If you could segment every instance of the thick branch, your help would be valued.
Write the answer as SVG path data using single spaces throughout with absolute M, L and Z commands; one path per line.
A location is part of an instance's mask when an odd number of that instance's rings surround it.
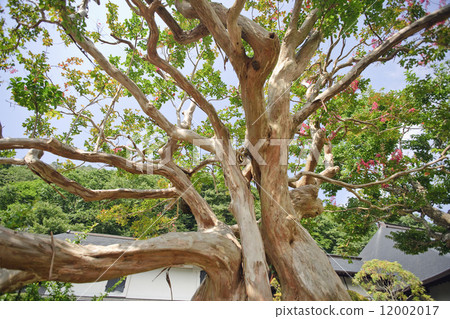
M 181 28 L 177 22 L 167 10 L 164 6 L 159 6 L 156 12 L 159 16 L 171 30 L 174 38 L 178 43 L 183 44 L 188 44 L 196 41 L 208 35 L 210 33 L 204 24 L 200 24 L 193 29 L 186 31 Z
M 78 160 L 95 163 L 102 163 L 110 165 L 114 167 L 123 169 L 131 173 L 138 174 L 157 174 L 167 177 L 172 173 L 166 166 L 162 165 L 147 163 L 139 163 L 131 161 L 119 156 L 111 154 L 92 152 L 87 152 L 62 143 L 55 138 L 45 139 L 10 138 L 0 139 L 0 150 L 9 149 L 38 149 L 52 153 L 69 159 Z
M 24 160 L 26 164 L 31 170 L 46 182 L 55 184 L 68 192 L 81 197 L 86 201 L 96 201 L 108 199 L 130 198 L 141 199 L 171 198 L 180 196 L 175 188 L 147 190 L 141 189 L 121 189 L 99 190 L 93 190 L 83 187 L 78 183 L 65 177 L 49 165 L 43 162 L 39 158 L 39 152 L 43 153 L 42 151 L 32 150 L 25 156 Z
M 450 5 L 448 5 L 412 23 L 387 39 L 385 42 L 368 54 L 357 63 L 353 67 L 342 79 L 319 95 L 312 101 L 308 103 L 300 110 L 295 114 L 293 119 L 294 123 L 292 134 L 295 134 L 299 125 L 322 105 L 326 101 L 345 89 L 371 64 L 376 61 L 396 45 L 416 33 L 450 17 Z
M 40 279 L 49 280 L 50 263 L 53 250 L 55 251 L 53 263 L 52 280 L 76 283 L 100 281 L 151 270 L 163 267 L 188 264 L 196 265 L 202 268 L 207 272 L 218 299 L 223 300 L 232 300 L 237 298 L 233 295 L 239 286 L 239 272 L 241 260 L 239 245 L 232 234 L 227 232 L 187 233 L 171 233 L 147 240 L 107 246 L 96 246 L 92 245 L 82 246 L 55 239 L 53 245 L 50 236 L 17 232 L 0 226 L 0 267 L 13 270 L 20 270 L 34 274 Z
M 238 58 L 234 53 L 233 47 L 237 44 L 233 44 L 229 35 L 218 15 L 209 2 L 204 0 L 197 0 L 190 3 L 196 12 L 200 20 L 208 29 L 213 36 L 215 40 L 218 44 L 226 53 L 230 58 L 232 62 Z
M 218 224 L 218 220 L 204 199 L 198 194 L 190 181 L 184 173 L 176 165 L 171 162 L 154 164 L 133 162 L 122 157 L 110 154 L 83 151 L 64 144 L 54 138 L 48 139 L 8 139 L 0 139 L 0 150 L 5 149 L 38 149 L 44 151 L 48 151 L 56 155 L 71 159 L 108 164 L 114 167 L 123 169 L 134 174 L 155 174 L 163 176 L 169 179 L 177 189 L 181 196 L 190 206 L 200 229 L 204 229 L 214 227 Z M 116 191 L 105 192 L 101 195 L 96 196 L 118 196 Z M 129 196 L 134 196 L 129 192 L 125 192 Z M 149 196 L 158 196 L 155 194 L 146 194 Z M 171 194 L 170 190 L 167 194 Z M 64 181 L 60 180 L 61 184 Z
M 244 7 L 246 0 L 236 0 L 234 4 L 230 9 L 227 16 L 227 27 L 230 39 L 231 44 L 233 49 L 233 56 L 239 57 L 243 57 L 243 53 L 245 52 L 242 42 L 241 38 L 241 34 L 242 30 L 237 23 L 238 18 L 241 12 Z
M 421 211 L 434 221 L 435 223 L 448 229 L 450 229 L 450 213 L 446 213 L 436 208 L 431 205 L 427 205 L 423 207 L 422 206 Z
M 292 82 L 304 72 L 310 60 L 320 44 L 321 36 L 320 32 L 316 31 L 305 41 L 314 24 L 317 20 L 317 10 L 313 10 L 308 16 L 298 32 L 296 24 L 289 27 L 286 35 L 282 43 L 278 60 L 273 72 L 269 80 L 268 103 L 269 115 L 270 119 L 282 128 L 284 134 L 277 137 L 289 138 L 292 127 L 290 111 L 289 110 L 290 90 Z M 303 42 L 304 42 L 299 51 L 296 54 L 296 48 Z
M 4 164 L 17 165 L 26 165 L 25 161 L 23 159 L 11 158 L 0 158 L 0 165 Z
M 42 281 L 43 279 L 33 273 L 19 270 L 12 270 L 0 268 L 0 294 L 3 293 L 13 292 L 28 284 L 30 284 L 38 281 Z
M 243 69 L 256 70 L 260 74 L 267 76 L 273 68 L 275 62 L 278 56 L 279 44 L 276 34 L 268 31 L 262 27 L 257 23 L 246 17 L 239 15 L 237 19 L 237 24 L 242 30 L 242 37 L 252 48 L 254 52 L 254 57 L 246 60 L 251 65 L 242 65 L 243 60 L 238 55 L 234 55 L 233 61 L 233 49 L 229 35 L 225 30 L 227 23 L 228 9 L 219 3 L 202 1 L 184 1 L 180 2 L 176 1 L 177 10 L 189 19 L 198 18 L 205 24 L 213 35 L 215 39 L 228 55 L 238 75 L 244 75 Z M 217 17 L 222 26 L 216 26 Z
M 420 210 L 438 224 L 447 228 L 450 229 L 450 215 L 449 213 L 445 213 L 429 204 L 420 208 Z M 414 179 L 411 183 L 413 187 L 416 191 L 418 193 L 426 200 L 427 198 L 427 190 L 421 185 L 419 181 L 415 180 Z

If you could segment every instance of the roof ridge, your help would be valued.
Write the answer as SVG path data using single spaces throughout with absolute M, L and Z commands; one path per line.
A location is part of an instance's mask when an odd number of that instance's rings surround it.
M 326 254 L 330 257 L 334 257 L 333 258 L 335 257 L 347 259 L 360 260 L 362 260 L 362 257 L 358 256 L 345 256 L 337 254 L 328 254 L 328 253 Z
M 425 230 L 424 228 L 413 226 L 408 226 L 396 224 L 389 223 L 383 222 L 379 222 L 379 224 L 378 228 L 380 228 L 384 226 L 386 228 L 396 229 L 403 230 Z
M 90 232 L 85 234 L 88 236 L 96 237 L 113 238 L 127 240 L 133 240 L 133 241 L 137 240 L 137 238 L 124 236 L 107 234 L 96 233 L 92 233 Z M 70 231 L 70 230 L 66 232 L 69 234 L 74 234 L 78 235 L 80 234 L 84 234 L 86 233 L 75 231 Z

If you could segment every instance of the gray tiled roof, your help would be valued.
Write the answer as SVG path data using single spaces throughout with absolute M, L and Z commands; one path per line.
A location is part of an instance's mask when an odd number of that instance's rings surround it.
M 385 260 L 393 262 L 396 261 L 401 264 L 403 268 L 415 274 L 425 284 L 433 280 L 438 279 L 447 275 L 450 273 L 450 254 L 441 255 L 434 249 L 429 249 L 427 252 L 416 255 L 409 255 L 395 248 L 394 247 L 394 241 L 386 236 L 394 232 L 405 231 L 407 228 L 399 226 L 386 224 L 381 224 L 377 232 L 362 251 L 359 256 L 365 261 L 373 259 Z
M 135 238 L 127 237 L 113 235 L 90 233 L 81 242 L 82 245 L 89 245 L 87 244 L 106 246 L 110 245 L 115 244 L 129 243 L 136 240 Z M 54 238 L 62 240 L 67 240 L 74 241 L 78 235 L 83 234 L 79 232 L 69 231 L 68 232 L 55 235 L 54 234 Z

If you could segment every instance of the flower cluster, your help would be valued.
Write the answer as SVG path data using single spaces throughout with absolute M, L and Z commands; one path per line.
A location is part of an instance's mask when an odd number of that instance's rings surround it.
M 393 161 L 397 161 L 395 162 L 399 163 L 403 157 L 403 153 L 401 149 L 396 149 L 391 155 L 391 160 Z

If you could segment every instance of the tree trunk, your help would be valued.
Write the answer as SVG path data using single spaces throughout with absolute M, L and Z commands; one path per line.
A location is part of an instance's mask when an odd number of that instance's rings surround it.
M 261 192 L 262 218 L 262 232 L 266 251 L 269 261 L 274 267 L 278 275 L 282 289 L 282 300 L 350 300 L 349 296 L 339 278 L 333 269 L 326 255 L 308 233 L 300 224 L 294 212 L 287 186 L 280 183 L 273 183 L 273 179 L 279 181 L 281 177 L 276 178 L 266 170 L 262 169 L 262 188 L 265 190 Z
M 287 174 L 287 153 L 278 145 L 269 145 L 263 154 L 267 165 L 260 165 L 261 177 L 260 190 L 262 213 L 262 222 L 261 229 L 267 256 L 269 261 L 275 267 L 281 286 L 283 300 L 351 300 L 339 278 L 333 269 L 326 255 L 308 233 L 301 225 L 293 206 L 289 193 Z M 290 125 L 274 125 L 272 131 L 272 138 L 284 137 Z

